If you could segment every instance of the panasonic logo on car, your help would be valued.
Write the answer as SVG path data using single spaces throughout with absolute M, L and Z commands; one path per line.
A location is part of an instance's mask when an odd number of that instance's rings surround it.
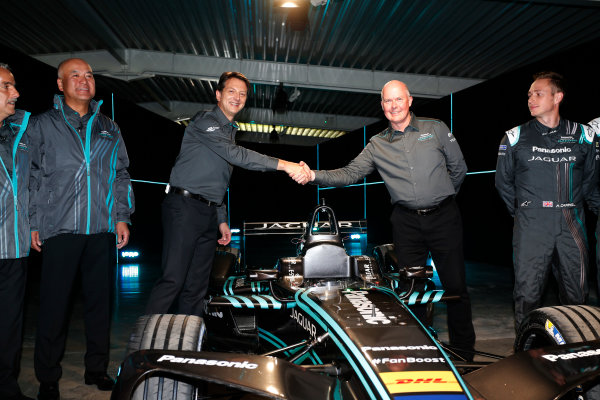
M 565 360 L 578 359 L 595 356 L 600 356 L 600 349 L 592 349 L 594 350 L 581 351 L 572 353 L 555 355 L 551 354 L 542 355 L 542 357 L 552 362 L 556 362 L 560 360 Z
M 316 329 L 315 325 L 302 314 L 298 312 L 294 309 L 292 309 L 291 312 L 290 317 L 296 321 L 302 328 L 308 332 L 309 332 L 312 337 L 316 337 Z
M 345 293 L 346 297 L 357 310 L 368 324 L 387 324 L 392 323 L 378 308 L 374 306 L 372 302 L 365 296 L 368 292 L 364 291 L 357 291 L 349 293 Z
M 252 363 L 245 361 L 241 362 L 209 359 L 195 358 L 189 358 L 177 357 L 170 355 L 162 355 L 156 362 L 167 362 L 179 364 L 190 364 L 223 367 L 233 368 L 254 369 L 258 368 L 258 364 Z

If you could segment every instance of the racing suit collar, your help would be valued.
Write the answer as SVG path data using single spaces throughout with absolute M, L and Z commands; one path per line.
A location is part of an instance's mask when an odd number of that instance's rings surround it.
M 559 124 L 555 127 L 549 127 L 543 124 L 536 119 L 533 119 L 533 126 L 535 127 L 536 131 L 543 135 L 553 134 L 562 130 L 564 124 L 564 120 L 562 118 L 559 120 Z

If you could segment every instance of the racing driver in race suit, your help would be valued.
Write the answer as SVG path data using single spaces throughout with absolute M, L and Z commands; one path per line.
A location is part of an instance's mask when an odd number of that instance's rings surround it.
M 588 126 L 562 119 L 559 114 L 559 107 L 565 95 L 562 75 L 552 72 L 542 72 L 534 76 L 534 81 L 528 93 L 528 106 L 533 119 L 506 132 L 499 147 L 495 180 L 496 188 L 514 220 L 513 239 L 513 255 L 515 275 L 514 297 L 515 307 L 515 325 L 517 329 L 528 312 L 540 306 L 546 281 L 552 266 L 558 282 L 560 300 L 565 304 L 584 304 L 587 298 L 588 288 L 587 276 L 588 248 L 585 226 L 583 202 L 588 199 L 594 186 L 595 153 L 593 145 L 594 133 Z

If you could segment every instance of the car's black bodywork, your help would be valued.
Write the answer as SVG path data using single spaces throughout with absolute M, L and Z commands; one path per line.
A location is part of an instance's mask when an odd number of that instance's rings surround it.
M 420 293 L 410 283 L 428 281 L 426 268 L 407 270 L 367 256 L 350 256 L 345 252 L 334 213 L 328 206 L 318 206 L 307 226 L 299 256 L 280 259 L 275 269 L 239 271 L 231 254 L 223 253 L 213 272 L 213 289 L 219 289 L 208 302 L 204 318 L 208 333 L 202 345 L 202 351 L 183 351 L 153 348 L 132 352 L 123 363 L 112 399 L 129 399 L 137 386 L 149 376 L 166 376 L 195 386 L 193 398 L 243 398 L 244 393 L 257 398 L 300 399 L 419 399 L 442 400 L 527 398 L 535 400 L 558 398 L 577 386 L 593 380 L 600 372 L 600 342 L 595 341 L 529 350 L 492 363 L 469 363 L 456 357 L 432 335 L 431 331 L 414 316 L 408 305 L 452 301 L 440 290 L 429 290 L 431 286 L 420 284 Z M 331 230 L 325 234 L 312 231 L 319 213 L 327 215 Z M 166 393 L 161 399 L 180 398 Z

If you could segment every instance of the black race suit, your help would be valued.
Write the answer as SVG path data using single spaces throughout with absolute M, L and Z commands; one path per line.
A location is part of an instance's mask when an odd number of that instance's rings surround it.
M 528 312 L 540 306 L 544 287 L 551 265 L 555 266 L 561 301 L 567 304 L 583 304 L 586 300 L 588 290 L 587 277 L 588 252 L 583 205 L 593 187 L 594 175 L 594 163 L 593 132 L 586 126 L 562 119 L 556 128 L 549 128 L 534 119 L 507 132 L 500 145 L 496 170 L 496 187 L 514 219 L 513 242 L 513 254 L 515 273 L 514 299 L 515 303 L 515 321 L 517 327 Z

